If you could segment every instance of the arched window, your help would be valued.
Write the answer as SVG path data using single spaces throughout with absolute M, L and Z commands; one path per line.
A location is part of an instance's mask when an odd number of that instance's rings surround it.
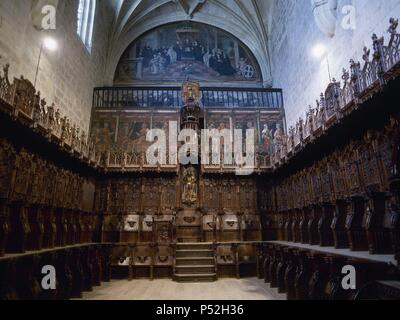
M 88 51 L 91 51 L 92 43 L 92 39 L 94 20 L 95 16 L 96 4 L 96 0 L 80 0 L 79 3 L 77 19 L 77 33 L 86 47 Z

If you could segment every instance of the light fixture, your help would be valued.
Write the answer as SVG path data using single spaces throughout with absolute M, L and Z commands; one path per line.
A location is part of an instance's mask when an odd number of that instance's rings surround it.
M 325 45 L 321 43 L 318 43 L 312 48 L 311 53 L 314 58 L 319 60 L 323 58 L 327 59 L 326 60 L 328 73 L 329 78 L 329 82 L 331 83 L 331 79 L 330 66 L 328 54 L 328 50 L 326 46 Z
M 311 52 L 314 57 L 318 59 L 319 59 L 326 55 L 327 51 L 327 50 L 326 46 L 320 43 L 318 43 L 313 47 Z
M 34 87 L 36 88 L 37 81 L 40 65 L 43 49 L 45 49 L 49 51 L 56 51 L 58 47 L 57 41 L 53 38 L 49 37 L 46 37 L 41 40 L 41 42 L 39 56 L 36 71 L 35 76 Z
M 57 50 L 58 46 L 57 41 L 50 37 L 47 37 L 43 39 L 43 47 L 50 51 L 54 51 Z

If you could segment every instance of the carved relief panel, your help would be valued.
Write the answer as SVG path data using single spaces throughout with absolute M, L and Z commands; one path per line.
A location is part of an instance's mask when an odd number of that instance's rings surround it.
M 226 214 L 222 216 L 221 215 L 222 222 L 222 226 L 223 230 L 232 231 L 238 230 L 239 228 L 239 221 L 237 215 L 233 214 Z
M 256 196 L 257 192 L 255 182 L 252 180 L 240 180 L 242 181 L 237 181 L 239 188 L 240 201 L 239 203 L 241 212 L 253 212 L 253 214 L 256 210 Z
M 204 188 L 202 197 L 203 199 L 203 205 L 206 210 L 217 210 L 219 209 L 220 197 L 220 192 L 219 185 L 217 181 L 218 180 L 210 179 L 204 179 Z
M 8 199 L 10 190 L 13 180 L 13 165 L 15 162 L 16 157 L 16 153 L 13 147 L 5 140 L 1 139 L 0 142 L 0 198 Z
M 132 215 L 132 214 L 124 217 L 124 231 L 127 232 L 137 232 L 139 231 L 140 217 L 139 215 Z
M 160 179 L 156 179 L 147 178 L 143 179 L 143 208 L 144 212 L 152 213 L 156 213 L 159 207 L 160 203 Z
M 153 215 L 148 215 L 148 214 L 144 216 L 142 222 L 142 231 L 145 232 L 151 232 L 153 231 L 154 219 Z
M 15 179 L 11 195 L 11 199 L 14 201 L 25 201 L 28 194 L 29 186 L 29 182 L 31 178 L 32 170 L 32 164 L 33 156 L 23 149 L 18 155 L 16 162 L 16 168 L 17 168 L 16 172 Z
M 360 180 L 359 167 L 359 159 L 357 150 L 355 148 L 354 143 L 351 143 L 345 150 L 342 156 L 343 157 L 345 177 L 347 184 L 349 188 L 349 192 L 352 194 L 359 194 L 362 190 L 362 185 Z
M 362 180 L 364 188 L 365 188 L 371 191 L 380 191 L 381 187 L 381 179 L 379 171 L 379 166 L 378 159 L 376 155 L 377 154 L 374 150 L 373 141 L 368 138 L 365 138 L 362 144 L 358 147 L 358 152 L 360 159 L 360 173 Z
M 127 213 L 131 214 L 140 212 L 140 205 L 141 187 L 140 180 L 134 179 L 127 181 L 126 186 L 126 190 L 127 190 L 125 198 L 125 209 Z
M 225 213 L 227 211 L 236 210 L 237 208 L 237 191 L 235 182 L 232 180 L 223 180 L 221 181 L 222 197 L 222 207 Z M 244 189 L 242 192 L 246 192 Z
M 332 180 L 333 188 L 335 195 L 335 199 L 338 200 L 346 198 L 347 192 L 347 186 L 346 181 L 344 177 L 344 170 L 343 163 L 341 159 L 337 153 L 335 153 L 330 157 L 329 168 L 332 176 Z
M 125 184 L 121 181 L 113 180 L 109 182 L 108 187 L 107 213 L 115 214 L 119 214 L 124 212 L 125 206 L 124 199 L 125 201 Z
M 172 178 L 162 178 L 161 181 L 161 205 L 163 212 L 163 213 L 168 211 L 169 208 L 171 210 L 177 207 L 177 180 Z
M 332 183 L 332 179 L 330 170 L 327 159 L 324 159 L 320 164 L 319 166 L 320 170 L 320 178 L 322 197 L 322 201 L 326 203 L 331 203 L 334 199 L 334 193 Z
M 384 133 L 379 134 L 376 140 L 377 142 L 377 154 L 379 161 L 380 170 L 381 178 L 384 182 L 386 188 L 387 186 L 388 179 L 391 173 L 391 169 L 393 157 L 393 153 L 392 149 L 393 149 L 392 143 L 389 136 L 391 129 L 389 126 Z

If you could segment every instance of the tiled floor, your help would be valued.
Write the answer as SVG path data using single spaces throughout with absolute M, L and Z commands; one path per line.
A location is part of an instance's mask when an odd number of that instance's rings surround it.
M 252 278 L 248 279 L 224 279 L 209 283 L 178 283 L 171 280 L 156 280 L 152 281 L 146 280 L 134 280 L 130 282 L 126 280 L 113 281 L 110 283 L 103 283 L 101 287 L 94 288 L 94 292 L 84 293 L 83 299 L 90 300 L 285 300 L 286 296 L 278 293 L 276 289 L 272 289 L 260 279 Z

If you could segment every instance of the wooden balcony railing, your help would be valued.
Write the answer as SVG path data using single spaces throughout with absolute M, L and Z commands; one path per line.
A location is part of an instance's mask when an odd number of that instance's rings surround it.
M 94 89 L 93 106 L 96 109 L 112 109 L 159 108 L 180 108 L 183 106 L 181 88 L 177 87 L 103 87 Z M 201 89 L 202 96 L 201 103 L 204 108 L 254 108 L 283 109 L 283 94 L 281 89 L 247 88 L 207 88 L 205 87 Z

